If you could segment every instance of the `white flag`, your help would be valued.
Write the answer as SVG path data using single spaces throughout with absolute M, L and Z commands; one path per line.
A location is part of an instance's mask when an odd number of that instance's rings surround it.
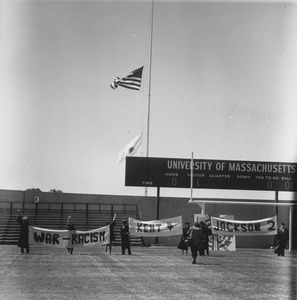
M 127 155 L 128 156 L 133 156 L 141 154 L 142 150 L 142 133 L 141 133 L 135 137 L 131 142 L 120 151 L 118 160 L 117 161 L 118 163 L 124 161 Z

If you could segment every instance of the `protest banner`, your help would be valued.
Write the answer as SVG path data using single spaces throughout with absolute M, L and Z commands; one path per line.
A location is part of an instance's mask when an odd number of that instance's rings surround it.
M 38 245 L 50 247 L 63 248 L 75 248 L 80 247 L 99 246 L 104 245 L 109 243 L 109 226 L 106 226 L 99 228 L 87 231 L 71 230 L 54 230 L 37 227 L 29 226 L 29 245 Z
M 160 220 L 146 221 L 129 218 L 129 226 L 130 234 L 134 236 L 151 237 L 169 236 L 180 235 L 182 234 L 182 216 Z
M 242 221 L 226 219 L 214 217 L 211 217 L 211 223 L 213 234 L 232 235 L 238 236 L 259 235 L 277 235 L 277 217 L 273 216 L 265 219 L 249 221 Z

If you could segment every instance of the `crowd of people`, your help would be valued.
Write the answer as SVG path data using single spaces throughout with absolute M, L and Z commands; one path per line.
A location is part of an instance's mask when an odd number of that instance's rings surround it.
M 200 221 L 202 222 L 195 222 L 191 228 L 189 222 L 186 222 L 184 226 L 182 236 L 177 248 L 181 249 L 183 255 L 188 253 L 188 248 L 190 247 L 193 260 L 191 264 L 197 264 L 196 260 L 198 255 L 200 256 L 209 255 L 209 238 L 212 234 L 212 230 L 206 226 L 206 222 Z M 276 246 L 273 252 L 280 256 L 284 256 L 286 247 L 287 247 L 289 239 L 289 232 L 284 223 L 282 223 L 278 229 L 277 234 L 277 239 Z
M 212 230 L 206 226 L 206 222 L 200 221 L 202 222 L 195 222 L 191 228 L 189 222 L 185 223 L 185 225 L 183 229 L 183 233 L 180 241 L 177 247 L 182 250 L 183 255 L 188 253 L 188 248 L 190 247 L 193 260 L 191 264 L 197 264 L 196 260 L 199 253 L 200 256 L 209 255 L 209 238 L 212 234 Z

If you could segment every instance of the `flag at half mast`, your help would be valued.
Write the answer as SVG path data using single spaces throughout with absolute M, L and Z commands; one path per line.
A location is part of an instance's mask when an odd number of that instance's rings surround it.
M 131 142 L 120 151 L 119 156 L 117 162 L 119 163 L 125 160 L 127 156 L 133 156 L 140 155 L 142 152 L 142 132 L 134 138 Z
M 124 87 L 130 89 L 136 90 L 140 90 L 141 84 L 142 75 L 143 71 L 143 65 L 142 67 L 135 70 L 130 73 L 125 77 L 121 78 L 117 77 L 118 78 L 114 79 L 112 83 L 110 84 L 111 88 L 115 89 L 119 86 Z

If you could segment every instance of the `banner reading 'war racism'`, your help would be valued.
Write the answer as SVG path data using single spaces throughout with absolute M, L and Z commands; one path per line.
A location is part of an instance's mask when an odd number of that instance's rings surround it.
M 242 221 L 226 219 L 219 218 L 215 217 L 211 217 L 211 225 L 213 232 L 213 234 L 228 235 L 246 236 L 251 235 L 277 235 L 277 217 L 275 216 L 273 217 L 267 218 L 259 220 L 247 221 Z
M 104 245 L 109 243 L 110 234 L 109 233 L 109 226 L 104 226 L 104 227 L 88 231 L 70 230 L 54 230 L 37 227 L 29 226 L 29 244 L 34 245 L 39 245 L 51 247 L 66 248 L 88 247 L 91 246 L 99 246 Z
M 169 236 L 178 235 L 182 235 L 182 216 L 167 219 L 150 221 L 145 221 L 129 218 L 129 226 L 130 234 L 134 236 L 151 237 Z

